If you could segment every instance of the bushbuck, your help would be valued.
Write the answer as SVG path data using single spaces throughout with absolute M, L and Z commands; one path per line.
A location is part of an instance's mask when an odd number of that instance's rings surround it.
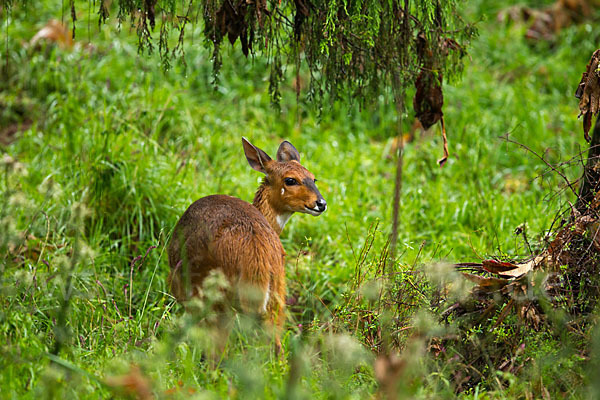
M 242 138 L 243 149 L 250 167 L 266 175 L 255 194 L 252 204 L 237 198 L 225 195 L 212 195 L 199 199 L 189 206 L 176 225 L 168 249 L 170 270 L 169 280 L 172 293 L 181 301 L 199 294 L 203 281 L 212 270 L 220 269 L 232 286 L 227 299 L 237 302 L 244 312 L 262 314 L 273 329 L 277 350 L 281 349 L 280 334 L 285 318 L 285 300 L 286 288 L 284 264 L 285 253 L 279 237 L 287 221 L 294 212 L 306 213 L 315 216 L 322 214 L 327 208 L 327 203 L 316 187 L 314 175 L 300 164 L 300 154 L 289 141 L 282 142 L 277 152 L 276 160 L 271 159 L 264 151 L 251 144 L 246 138 Z

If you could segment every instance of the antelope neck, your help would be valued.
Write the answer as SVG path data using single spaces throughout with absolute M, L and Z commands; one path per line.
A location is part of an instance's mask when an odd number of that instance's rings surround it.
M 267 221 L 279 236 L 280 235 L 286 223 L 292 214 L 291 212 L 278 212 L 269 201 L 269 194 L 268 192 L 269 188 L 264 180 L 256 192 L 253 202 L 253 205 L 263 214 Z

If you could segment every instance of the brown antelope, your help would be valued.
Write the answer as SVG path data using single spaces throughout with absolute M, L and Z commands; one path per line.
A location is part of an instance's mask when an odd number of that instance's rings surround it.
M 252 204 L 228 195 L 213 195 L 202 198 L 190 205 L 176 225 L 168 249 L 169 262 L 171 269 L 169 277 L 171 289 L 177 299 L 182 300 L 198 295 L 204 279 L 212 270 L 220 269 L 228 279 L 243 311 L 259 313 L 266 316 L 268 322 L 275 330 L 276 347 L 280 349 L 279 335 L 285 319 L 285 297 L 286 289 L 284 263 L 284 252 L 279 236 L 291 215 L 296 211 L 317 216 L 326 210 L 327 204 L 315 184 L 314 175 L 300 164 L 300 155 L 294 146 L 287 141 L 282 142 L 277 152 L 277 161 L 273 160 L 262 150 L 254 146 L 242 137 L 243 148 L 248 162 L 252 168 L 266 175 L 256 193 Z

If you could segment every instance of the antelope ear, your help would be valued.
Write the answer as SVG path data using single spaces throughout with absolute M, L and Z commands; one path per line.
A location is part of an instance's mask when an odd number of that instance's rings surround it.
M 288 141 L 285 141 L 281 143 L 277 152 L 277 161 L 282 162 L 286 162 L 294 160 L 300 163 L 300 155 L 296 148 Z
M 249 142 L 246 138 L 242 137 L 242 142 L 245 155 L 248 162 L 252 168 L 267 175 L 266 165 L 271 159 L 264 151 L 256 147 Z

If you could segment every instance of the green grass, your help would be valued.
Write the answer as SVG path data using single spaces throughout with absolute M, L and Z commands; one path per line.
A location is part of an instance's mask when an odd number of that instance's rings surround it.
M 131 363 L 139 364 L 160 398 L 171 388 L 174 398 L 186 397 L 188 388 L 199 398 L 364 398 L 375 395 L 374 356 L 360 344 L 358 332 L 330 333 L 337 307 L 348 294 L 356 265 L 355 254 L 369 239 L 369 228 L 379 222 L 365 268 L 370 277 L 390 230 L 395 161 L 390 152 L 396 124 L 393 106 L 377 100 L 363 113 L 337 103 L 318 114 L 304 98 L 297 104 L 291 82 L 284 87 L 280 112 L 271 107 L 267 89 L 264 59 L 245 60 L 238 48 L 226 50 L 219 87 L 213 91 L 209 53 L 199 45 L 200 28 L 194 32 L 195 44 L 187 47 L 187 70 L 178 64 L 165 74 L 157 57 L 137 54 L 136 40 L 125 26 L 120 34 L 113 25 L 91 29 L 92 50 L 33 49 L 22 46 L 50 17 L 60 18 L 60 11 L 46 4 L 37 12 L 14 8 L 0 35 L 5 80 L 0 83 L 0 129 L 29 120 L 32 125 L 1 150 L 5 159 L 0 187 L 0 355 L 0 392 L 3 398 L 72 397 L 109 397 L 116 392 L 102 383 L 104 377 L 127 372 Z M 554 164 L 569 159 L 585 148 L 573 92 L 600 36 L 589 23 L 563 30 L 553 45 L 526 43 L 521 25 L 497 23 L 492 15 L 480 24 L 480 37 L 472 44 L 462 80 L 446 86 L 444 110 L 451 156 L 444 168 L 436 166 L 443 149 L 438 126 L 406 146 L 398 262 L 394 267 L 399 272 L 439 261 L 476 261 L 481 256 L 527 257 L 529 252 L 513 229 L 526 222 L 531 240 L 537 247 L 558 212 L 574 199 L 559 176 L 533 155 L 499 137 L 508 134 Z M 288 358 L 277 360 L 270 346 L 243 329 L 232 341 L 228 356 L 216 369 L 202 358 L 207 335 L 167 292 L 165 246 L 175 222 L 192 201 L 208 194 L 225 193 L 251 201 L 261 175 L 250 169 L 242 153 L 241 135 L 273 155 L 282 138 L 291 141 L 301 152 L 303 164 L 313 172 L 330 208 L 321 218 L 294 215 L 280 238 L 287 252 L 288 294 L 298 300 L 291 310 L 283 343 Z M 432 368 L 422 351 L 414 351 L 421 366 L 406 374 L 405 394 L 419 397 L 453 396 L 448 367 Z M 492 397 L 515 396 L 522 390 L 541 390 L 523 374 L 502 390 L 491 380 L 476 390 Z M 575 372 L 570 383 L 576 387 L 586 382 L 581 361 L 568 354 L 562 358 Z M 476 19 L 490 11 L 481 4 L 469 4 L 466 16 Z M 532 348 L 560 345 L 557 337 L 531 339 Z M 80 16 L 78 41 L 87 42 L 87 16 Z M 565 391 L 548 378 L 545 383 L 554 396 Z M 565 172 L 574 181 L 582 171 L 576 163 Z M 559 354 L 549 350 L 530 353 L 538 360 Z M 549 376 L 560 374 L 547 362 L 541 370 Z M 62 344 L 57 359 L 50 356 L 57 340 Z M 290 379 L 290 369 L 301 375 L 296 385 Z M 411 309 L 401 317 L 414 324 Z M 429 308 L 429 303 L 420 297 L 418 307 Z M 407 114 L 405 130 L 412 124 L 412 113 Z M 408 337 L 407 354 L 415 342 Z M 132 266 L 132 259 L 148 254 Z

